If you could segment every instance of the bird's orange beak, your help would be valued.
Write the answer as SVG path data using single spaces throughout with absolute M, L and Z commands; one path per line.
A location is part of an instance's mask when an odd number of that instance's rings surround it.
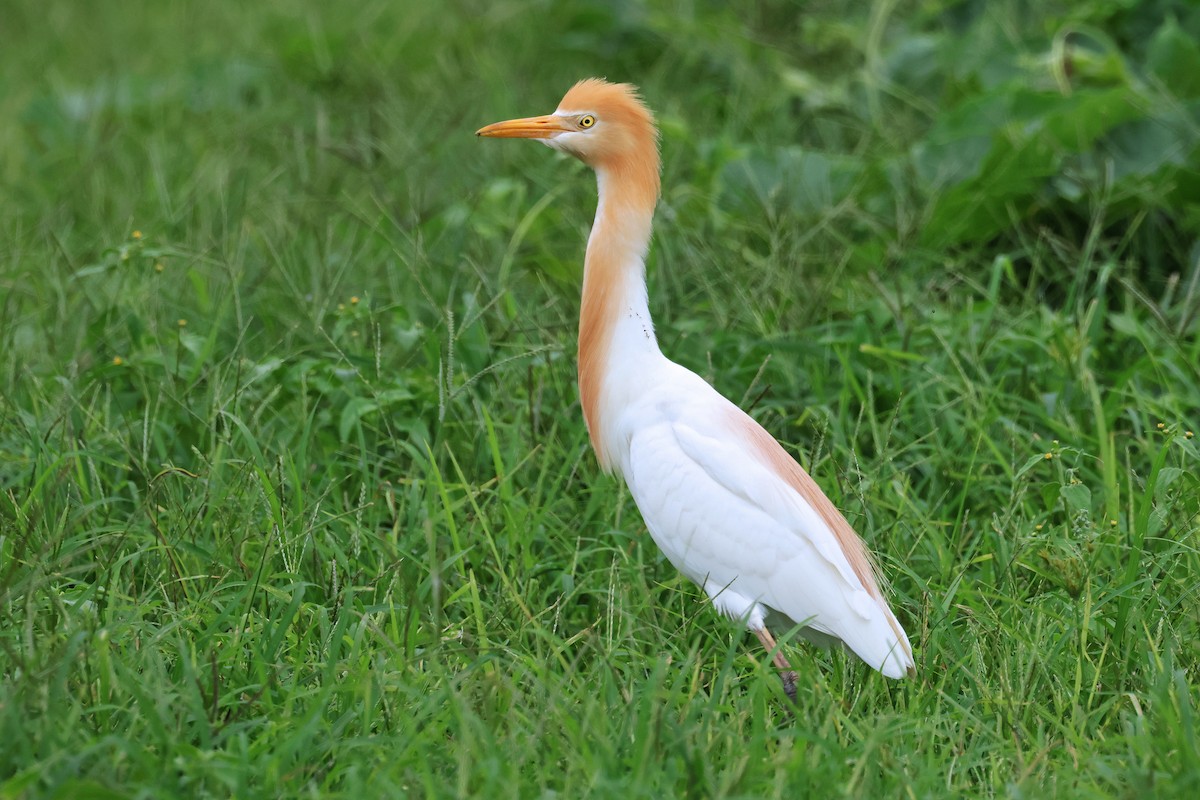
M 477 136 L 501 138 L 520 138 L 547 139 L 559 133 L 571 131 L 564 119 L 555 115 L 540 116 L 508 120 L 488 125 L 475 132 Z

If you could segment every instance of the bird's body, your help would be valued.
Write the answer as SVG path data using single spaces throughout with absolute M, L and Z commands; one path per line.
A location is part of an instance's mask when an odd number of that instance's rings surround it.
M 554 114 L 499 123 L 480 129 L 479 135 L 538 139 L 580 158 L 596 170 L 600 202 L 587 247 L 581 307 L 578 369 L 582 408 L 600 465 L 621 472 L 656 544 L 676 568 L 703 588 L 719 611 L 744 622 L 773 651 L 776 664 L 791 672 L 766 628 L 768 614 L 806 626 L 818 639 L 833 637 L 889 677 L 900 677 L 914 668 L 909 642 L 880 592 L 865 546 L 827 497 L 765 429 L 696 374 L 666 358 L 659 349 L 648 306 L 644 266 L 659 189 L 657 134 L 652 117 L 630 86 L 591 79 L 571 88 Z

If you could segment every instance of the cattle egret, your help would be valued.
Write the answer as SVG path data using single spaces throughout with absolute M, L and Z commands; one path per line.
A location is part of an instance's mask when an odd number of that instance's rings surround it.
M 498 122 L 478 130 L 477 136 L 534 139 L 583 161 L 596 172 L 599 200 L 586 250 L 578 340 L 578 379 L 582 408 L 592 445 L 602 468 L 621 472 L 655 542 L 678 570 L 702 587 L 718 611 L 745 623 L 757 636 L 781 674 L 786 694 L 795 700 L 796 676 L 766 624 L 800 625 L 806 637 L 822 642 L 840 641 L 873 668 L 894 679 L 915 671 L 909 640 L 881 593 L 866 545 L 809 475 L 762 426 L 694 373 L 663 356 L 658 345 L 648 305 L 645 264 L 660 185 L 658 134 L 654 118 L 633 86 L 589 78 L 573 85 L 552 114 Z

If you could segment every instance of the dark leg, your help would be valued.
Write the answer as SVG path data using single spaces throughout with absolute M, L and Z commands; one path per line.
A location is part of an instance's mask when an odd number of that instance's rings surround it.
M 766 626 L 754 631 L 757 637 L 769 654 L 772 654 L 772 663 L 779 669 L 784 690 L 790 700 L 794 703 L 796 699 L 797 677 L 780 648 Z

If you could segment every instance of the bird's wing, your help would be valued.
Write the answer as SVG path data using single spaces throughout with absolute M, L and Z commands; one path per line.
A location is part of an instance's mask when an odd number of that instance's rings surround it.
M 887 674 L 901 674 L 912 664 L 907 639 L 875 588 L 872 575 L 864 582 L 841 540 L 817 508 L 765 455 L 755 436 L 766 436 L 775 447 L 780 447 L 753 420 L 715 392 L 700 401 L 659 405 L 632 428 L 625 477 L 656 544 L 683 573 L 707 588 L 715 586 L 731 594 L 732 602 L 714 598 L 716 605 L 731 614 L 758 602 L 818 631 L 840 638 L 866 661 Z

